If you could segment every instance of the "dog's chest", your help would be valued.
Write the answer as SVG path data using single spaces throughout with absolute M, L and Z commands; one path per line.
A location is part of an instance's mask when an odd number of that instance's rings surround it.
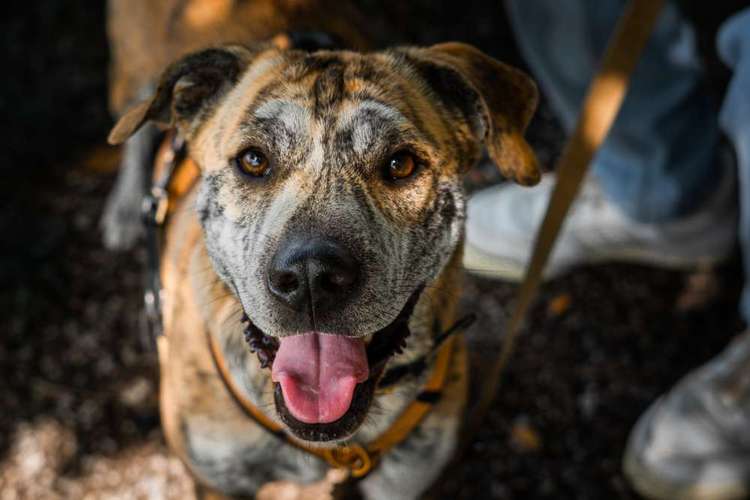
M 291 480 L 304 483 L 318 480 L 324 477 L 327 468 L 325 464 L 283 443 L 274 436 L 250 422 L 222 422 L 220 418 L 189 417 L 184 420 L 186 448 L 193 470 L 205 482 L 223 491 L 235 494 L 252 494 L 265 483 L 278 480 Z

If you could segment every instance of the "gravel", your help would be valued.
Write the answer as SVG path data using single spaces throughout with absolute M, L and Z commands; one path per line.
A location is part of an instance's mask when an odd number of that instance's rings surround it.
M 150 343 L 140 332 L 143 249 L 116 255 L 102 249 L 97 225 L 105 197 L 113 182 L 117 153 L 101 146 L 111 122 L 106 113 L 106 51 L 102 6 L 48 0 L 11 6 L 0 31 L 15 78 L 3 78 L 0 111 L 16 121 L 2 128 L 7 145 L 0 160 L 4 180 L 0 185 L 0 311 L 0 381 L 0 499 L 113 498 L 192 499 L 192 485 L 182 465 L 166 450 L 158 422 L 156 358 Z M 714 356 L 742 326 L 736 312 L 742 270 L 736 257 L 723 267 L 687 274 L 626 265 L 584 267 L 548 284 L 535 305 L 491 411 L 460 463 L 448 469 L 434 495 L 438 498 L 546 498 L 565 499 L 637 498 L 622 478 L 619 461 L 629 429 L 651 401 L 692 368 Z M 447 39 L 465 39 L 511 62 L 522 65 L 503 16 L 496 4 L 420 1 L 383 3 L 390 26 L 403 39 L 424 43 Z M 464 291 L 463 308 L 480 316 L 468 334 L 476 384 L 497 346 L 516 291 L 515 285 L 469 278 Z M 562 134 L 545 102 L 528 133 L 543 165 L 551 165 L 560 149 Z M 485 166 L 469 175 L 471 190 L 499 179 L 493 169 Z M 364 0 L 365 10 L 382 8 Z

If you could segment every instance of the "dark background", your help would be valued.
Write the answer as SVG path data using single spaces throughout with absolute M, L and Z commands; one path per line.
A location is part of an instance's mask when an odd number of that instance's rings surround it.
M 107 53 L 103 2 L 8 2 L 0 27 L 4 75 L 0 83 L 0 111 L 3 146 L 0 150 L 0 357 L 0 489 L 25 498 L 79 497 L 87 491 L 104 498 L 122 492 L 180 499 L 190 488 L 186 475 L 174 459 L 169 459 L 158 428 L 155 355 L 140 333 L 142 249 L 112 255 L 101 247 L 97 223 L 117 165 L 117 150 L 103 144 L 112 121 L 107 111 Z M 625 265 L 586 267 L 548 285 L 534 309 L 495 405 L 462 464 L 448 471 L 441 495 L 447 498 L 635 498 L 619 472 L 620 455 L 629 429 L 647 404 L 693 367 L 714 355 L 742 327 L 735 311 L 742 271 L 736 259 L 722 267 L 686 274 Z M 404 42 L 423 44 L 452 39 L 471 42 L 500 59 L 523 67 L 499 2 L 369 1 L 359 2 L 366 13 L 384 9 L 390 29 Z M 506 284 L 470 278 L 465 289 L 464 309 L 480 315 L 469 336 L 479 379 L 485 355 L 495 348 L 516 287 Z M 551 166 L 563 140 L 561 132 L 544 101 L 528 134 L 544 165 Z M 712 52 L 712 35 L 722 15 L 688 6 L 687 13 L 703 21 L 698 30 L 718 100 L 727 74 Z M 498 179 L 492 170 L 483 167 L 471 174 L 467 184 L 472 189 Z

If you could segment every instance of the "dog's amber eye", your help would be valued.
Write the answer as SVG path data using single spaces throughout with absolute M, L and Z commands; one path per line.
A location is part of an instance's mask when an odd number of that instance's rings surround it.
M 270 168 L 268 159 L 262 152 L 251 148 L 241 153 L 236 160 L 237 166 L 241 173 L 254 177 L 261 177 L 267 174 Z
M 403 179 L 411 176 L 415 173 L 417 166 L 416 160 L 412 154 L 408 152 L 399 152 L 392 156 L 388 161 L 386 174 L 388 178 L 394 180 Z

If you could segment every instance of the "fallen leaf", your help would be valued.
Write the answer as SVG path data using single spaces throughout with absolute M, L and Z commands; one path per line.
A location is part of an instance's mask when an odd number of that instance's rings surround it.
M 571 307 L 572 303 L 572 297 L 567 293 L 561 293 L 550 300 L 547 309 L 548 316 L 553 317 L 558 317 L 564 314 Z
M 521 453 L 531 453 L 539 451 L 542 447 L 542 439 L 540 435 L 526 417 L 520 417 L 515 420 L 511 429 L 511 446 Z

